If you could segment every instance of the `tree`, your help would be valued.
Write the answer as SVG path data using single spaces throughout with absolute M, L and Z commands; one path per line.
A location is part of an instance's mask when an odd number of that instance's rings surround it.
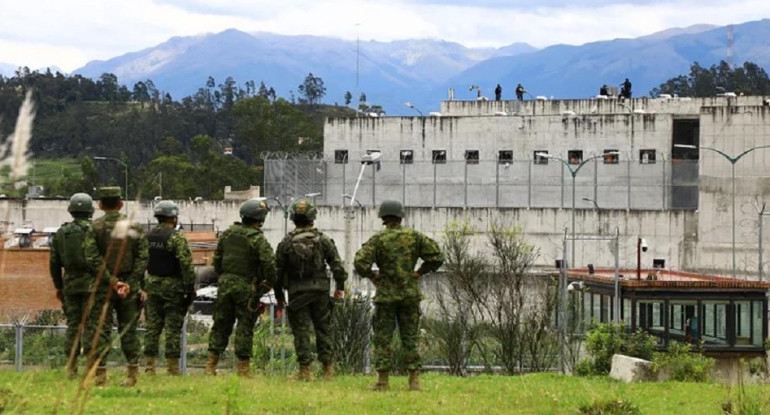
M 258 92 L 258 96 L 266 98 L 268 98 L 269 92 L 264 82 L 261 82 L 260 85 Z
M 304 97 L 306 102 L 311 105 L 319 103 L 326 93 L 323 80 L 319 77 L 315 77 L 312 73 L 309 73 L 302 84 L 298 88 L 299 93 Z
M 132 95 L 132 98 L 136 101 L 145 102 L 150 100 L 150 95 L 148 91 L 147 85 L 143 82 L 140 81 L 134 84 Z
M 702 67 L 697 61 L 691 65 L 689 75 L 682 74 L 668 80 L 649 92 L 654 97 L 663 93 L 673 95 L 702 97 L 713 96 L 721 93 L 730 92 L 747 95 L 767 95 L 770 91 L 770 79 L 765 71 L 757 65 L 751 62 L 745 62 L 742 67 L 731 68 L 724 60 L 708 68 Z
M 366 103 L 367 99 L 366 94 L 363 92 L 362 92 L 359 97 L 359 103 Z
M 84 191 L 89 192 L 97 186 L 99 174 L 97 168 L 95 164 L 91 158 L 86 156 L 81 162 L 82 181 L 83 183 L 82 187 Z
M 350 91 L 346 91 L 345 95 L 344 96 L 344 101 L 346 106 L 350 105 L 350 104 L 352 100 L 352 95 Z

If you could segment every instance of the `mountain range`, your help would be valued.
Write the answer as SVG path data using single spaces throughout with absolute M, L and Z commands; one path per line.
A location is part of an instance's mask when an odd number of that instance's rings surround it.
M 692 62 L 697 61 L 705 67 L 727 58 L 727 27 L 698 25 L 685 28 L 676 28 L 633 39 L 615 39 L 578 45 L 554 45 L 539 50 L 525 43 L 515 43 L 499 48 L 470 48 L 454 42 L 426 39 L 381 42 L 369 40 L 360 42 L 326 37 L 280 35 L 262 32 L 248 33 L 232 29 L 218 33 L 174 38 L 156 46 L 103 61 L 92 61 L 74 72 L 93 78 L 110 71 L 131 89 L 135 82 L 152 79 L 158 89 L 169 93 L 176 99 L 192 94 L 212 76 L 218 85 L 230 75 L 241 85 L 251 79 L 274 88 L 279 96 L 290 98 L 309 72 L 322 78 L 327 89 L 323 103 L 343 105 L 345 91 L 353 92 L 355 105 L 358 92 L 365 92 L 368 103 L 382 105 L 389 114 L 415 114 L 403 104 L 408 100 L 424 113 L 438 110 L 439 101 L 446 98 L 448 89 L 455 88 L 455 99 L 473 99 L 477 93 L 469 91 L 469 85 L 479 85 L 484 95 L 492 98 L 495 84 L 502 84 L 504 99 L 511 99 L 516 84 L 521 82 L 532 96 L 541 95 L 558 98 L 582 98 L 596 95 L 601 84 L 618 85 L 627 77 L 632 81 L 634 96 L 645 96 L 652 89 L 672 77 L 688 72 Z M 734 25 L 734 63 L 752 61 L 763 67 L 770 67 L 770 47 L 765 40 L 770 36 L 770 19 Z

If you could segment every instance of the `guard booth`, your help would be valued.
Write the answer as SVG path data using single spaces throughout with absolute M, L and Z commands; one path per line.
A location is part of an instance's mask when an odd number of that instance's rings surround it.
M 645 269 L 638 280 L 636 270 L 623 269 L 619 281 L 621 303 L 620 318 L 630 330 L 642 329 L 658 338 L 658 348 L 665 349 L 671 341 L 698 345 L 702 343 L 707 354 L 763 355 L 765 351 L 764 340 L 767 336 L 767 296 L 770 291 L 770 283 L 764 282 L 732 279 L 727 277 L 657 269 Z M 582 322 L 580 326 L 587 327 L 594 321 L 613 322 L 614 280 L 613 270 L 596 270 L 590 274 L 588 269 L 574 269 L 568 271 L 568 282 L 582 282 L 580 290 L 572 290 L 570 300 L 572 317 Z

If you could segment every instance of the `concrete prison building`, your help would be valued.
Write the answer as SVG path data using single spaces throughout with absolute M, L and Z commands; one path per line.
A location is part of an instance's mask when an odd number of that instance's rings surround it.
M 608 233 L 619 227 L 622 237 L 634 242 L 639 235 L 649 237 L 653 254 L 643 261 L 649 267 L 654 256 L 667 259 L 667 267 L 716 272 L 732 269 L 731 163 L 717 152 L 701 149 L 708 146 L 734 156 L 758 146 L 770 145 L 770 110 L 763 97 L 724 97 L 612 99 L 505 101 L 443 101 L 439 115 L 426 117 L 330 118 L 325 124 L 323 160 L 315 160 L 310 175 L 298 174 L 289 160 L 267 164 L 266 194 L 286 196 L 321 191 L 317 203 L 341 206 L 344 194 L 353 194 L 362 155 L 376 151 L 382 155 L 377 164 L 365 171 L 355 199 L 364 206 L 373 206 L 386 199 L 402 200 L 407 207 L 462 209 L 462 215 L 481 215 L 483 222 L 505 217 L 520 225 L 544 253 L 544 264 L 560 256 L 560 239 L 574 203 L 578 214 L 577 233 Z M 770 194 L 770 150 L 755 149 L 735 163 L 737 267 L 741 273 L 759 275 L 759 215 L 754 205 Z M 576 266 L 598 261 L 596 247 L 586 247 L 577 254 Z M 627 252 L 621 252 L 622 258 L 633 258 L 630 241 Z

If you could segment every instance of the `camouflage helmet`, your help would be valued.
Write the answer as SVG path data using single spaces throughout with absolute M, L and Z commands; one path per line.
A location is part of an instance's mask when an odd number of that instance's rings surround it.
M 68 212 L 73 213 L 94 213 L 93 201 L 91 196 L 85 193 L 76 193 L 70 198 L 68 208 Z
M 289 208 L 290 218 L 293 221 L 297 219 L 315 220 L 317 211 L 311 200 L 305 198 L 301 198 L 294 201 Z
M 153 211 L 155 217 L 177 217 L 179 213 L 179 209 L 175 202 L 168 200 L 163 200 L 156 204 Z
M 265 200 L 259 199 L 250 199 L 240 205 L 239 212 L 241 219 L 249 218 L 258 222 L 264 222 L 264 221 L 269 210 L 268 206 Z
M 378 217 L 381 218 L 388 216 L 393 216 L 401 218 L 404 218 L 405 214 L 404 208 L 401 202 L 394 200 L 386 200 L 381 203 L 379 208 Z

